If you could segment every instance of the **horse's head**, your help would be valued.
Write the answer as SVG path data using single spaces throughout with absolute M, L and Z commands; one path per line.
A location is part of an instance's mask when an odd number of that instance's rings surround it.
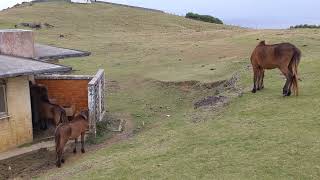
M 88 110 L 84 110 L 82 111 L 81 111 L 79 115 L 81 116 L 86 120 L 88 120 L 89 116 L 89 111 Z
M 50 101 L 49 100 L 48 95 L 48 91 L 47 87 L 41 84 L 33 84 L 30 86 L 31 90 L 31 96 L 35 96 L 38 97 L 42 100 L 46 102 Z

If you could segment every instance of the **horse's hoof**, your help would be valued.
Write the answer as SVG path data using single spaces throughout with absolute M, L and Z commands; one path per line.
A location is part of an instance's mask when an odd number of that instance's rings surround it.
M 63 159 L 61 159 L 61 163 L 65 163 L 65 160 Z
M 254 89 L 253 88 L 252 93 L 256 93 L 256 89 Z
M 57 163 L 56 166 L 59 168 L 61 168 L 61 163 Z
M 76 149 L 74 149 L 73 152 L 75 155 L 77 153 Z
M 80 150 L 82 151 L 80 152 L 85 153 L 85 150 L 83 149 Z
M 288 93 L 285 89 L 282 94 L 284 95 L 282 96 L 287 96 Z

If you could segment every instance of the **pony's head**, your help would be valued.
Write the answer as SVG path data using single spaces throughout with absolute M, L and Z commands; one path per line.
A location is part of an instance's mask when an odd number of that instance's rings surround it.
M 84 110 L 80 112 L 79 115 L 81 116 L 86 120 L 88 120 L 89 116 L 89 111 L 88 110 Z

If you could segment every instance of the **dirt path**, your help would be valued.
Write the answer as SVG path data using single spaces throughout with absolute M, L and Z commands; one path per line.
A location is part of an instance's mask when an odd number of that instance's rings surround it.
M 50 149 L 55 146 L 54 142 L 52 141 L 45 141 L 47 142 L 43 142 L 32 145 L 28 147 L 24 147 L 11 150 L 0 154 L 0 161 L 7 159 L 24 154 L 31 152 L 36 151 L 43 148 L 50 148 Z
M 120 133 L 114 135 L 114 136 L 103 143 L 95 146 L 96 149 L 100 149 L 102 147 L 110 147 L 111 145 L 123 140 L 126 140 L 133 136 L 134 124 L 132 119 L 130 115 L 123 115 L 124 119 L 126 119 L 124 124 L 123 131 Z
M 37 150 L 28 152 L 24 154 L 5 159 L 0 161 L 0 179 L 12 179 L 16 178 L 29 179 L 40 174 L 43 174 L 52 169 L 56 168 L 55 163 L 55 155 L 54 148 L 42 148 L 36 147 Z M 96 145 L 91 145 L 86 148 L 86 154 L 77 153 L 75 156 L 72 152 L 72 146 L 69 145 L 65 150 L 66 165 L 73 162 L 77 161 L 87 155 L 93 153 L 102 148 L 107 148 L 114 144 L 127 139 L 133 136 L 134 124 L 130 116 L 131 115 L 122 115 L 123 119 L 125 119 L 124 129 L 121 133 L 117 133 L 103 143 Z M 0 156 L 4 158 L 14 154 L 8 153 Z M 73 175 L 71 174 L 65 174 L 68 175 Z

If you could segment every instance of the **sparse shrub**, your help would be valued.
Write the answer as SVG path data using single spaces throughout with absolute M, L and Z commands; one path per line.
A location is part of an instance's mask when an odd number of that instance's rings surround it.
M 92 144 L 99 144 L 103 142 L 110 137 L 111 137 L 112 133 L 109 129 L 109 126 L 110 122 L 103 120 L 104 121 L 97 122 L 96 125 L 96 130 L 97 132 L 95 137 L 93 134 L 89 134 L 89 135 L 86 140 L 87 143 Z
M 102 121 L 97 122 L 96 125 L 96 136 L 92 135 L 94 134 L 88 134 L 90 135 L 86 138 L 86 142 L 87 142 L 90 144 L 98 144 L 102 143 L 106 140 L 112 137 L 114 131 L 115 132 L 119 132 L 123 129 L 121 128 L 119 131 L 119 127 L 122 127 L 123 124 L 121 124 L 122 121 L 118 118 L 108 113 L 107 113 Z
M 302 25 L 290 26 L 290 29 L 295 29 L 304 28 L 315 29 L 319 29 L 320 27 L 320 25 L 315 25 L 301 24 Z
M 221 20 L 218 18 L 208 15 L 201 15 L 194 13 L 190 12 L 188 13 L 187 13 L 185 17 L 187 18 L 196 20 L 201 21 L 212 23 L 219 24 L 223 24 L 222 20 Z

